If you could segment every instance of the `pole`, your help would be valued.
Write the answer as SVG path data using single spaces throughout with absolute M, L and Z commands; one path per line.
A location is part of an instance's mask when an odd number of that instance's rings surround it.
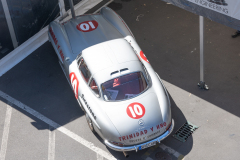
M 203 16 L 199 16 L 199 25 L 200 31 L 199 29 L 200 37 L 200 82 L 198 84 L 199 88 L 207 90 L 209 89 L 207 85 L 205 84 L 204 77 L 204 18 Z
M 70 8 L 71 8 L 72 18 L 76 19 L 74 18 L 76 18 L 75 13 L 73 2 L 72 0 L 69 0 Z
M 59 4 L 58 2 L 60 10 L 60 16 L 62 16 L 63 17 L 66 13 L 64 0 L 58 0 Z
M 6 19 L 7 23 L 11 38 L 13 45 L 14 48 L 17 48 L 18 46 L 18 44 L 15 32 L 12 21 L 8 6 L 7 1 L 8 0 L 1 0 L 0 4 L 2 2 L 3 9 Z
M 200 16 L 199 18 L 201 19 L 199 19 L 200 25 L 200 81 L 204 82 L 204 17 Z

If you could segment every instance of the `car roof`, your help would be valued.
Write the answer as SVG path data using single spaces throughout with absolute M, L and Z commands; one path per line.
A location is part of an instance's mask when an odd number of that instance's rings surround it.
M 119 77 L 121 75 L 127 74 L 127 73 L 139 71 L 143 71 L 142 65 L 141 64 L 137 56 L 133 50 L 130 44 L 124 39 L 116 39 L 110 41 L 104 42 L 90 47 L 84 50 L 83 49 L 82 55 L 91 73 L 95 79 L 97 83 L 102 83 L 115 77 Z

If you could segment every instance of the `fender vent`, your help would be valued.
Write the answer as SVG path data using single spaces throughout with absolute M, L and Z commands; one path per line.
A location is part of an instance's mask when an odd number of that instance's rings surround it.
M 120 73 L 118 72 L 120 71 L 115 71 L 111 73 L 111 76 L 114 74 Z
M 124 74 L 129 72 L 128 68 L 125 68 L 120 70 L 121 74 Z
M 188 138 L 189 137 L 191 136 L 196 129 L 198 129 L 198 127 L 187 121 L 187 122 L 180 127 L 173 136 L 173 137 L 182 142 L 185 142 Z

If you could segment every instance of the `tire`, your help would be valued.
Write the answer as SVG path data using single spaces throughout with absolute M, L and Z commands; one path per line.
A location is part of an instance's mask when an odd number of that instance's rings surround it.
M 92 121 L 86 112 L 85 116 L 87 121 L 87 123 L 90 129 L 94 134 L 95 132 Z

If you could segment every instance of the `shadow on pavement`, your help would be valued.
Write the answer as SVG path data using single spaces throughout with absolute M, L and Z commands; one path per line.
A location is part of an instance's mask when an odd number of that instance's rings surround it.
M 159 0 L 146 1 L 140 0 L 136 4 L 132 1 L 128 2 L 121 2 L 120 0 L 116 0 L 115 3 L 122 3 L 123 7 L 121 10 L 116 11 L 124 20 L 132 31 L 139 45 L 149 60 L 152 66 L 162 79 L 205 100 L 234 115 L 240 117 L 240 64 L 240 53 L 239 51 L 240 37 L 232 38 L 231 35 L 235 30 L 205 18 L 205 78 L 206 84 L 210 87 L 210 91 L 205 91 L 198 88 L 197 85 L 200 79 L 199 50 L 199 16 Z M 136 19 L 140 14 L 144 15 L 137 22 Z
M 205 44 L 205 48 L 206 72 L 205 79 L 210 88 L 209 91 L 200 90 L 197 86 L 199 79 L 199 53 L 198 16 L 158 0 L 155 0 L 147 2 L 142 0 L 138 3 L 122 1 L 115 1 L 123 4 L 117 12 L 125 21 L 130 27 L 140 46 L 145 53 L 154 69 L 159 74 L 162 79 L 191 93 L 239 117 L 240 117 L 240 69 L 240 55 L 239 48 L 240 38 L 232 39 L 231 37 L 232 29 L 206 19 L 205 27 L 206 31 Z M 80 108 L 68 83 L 58 63 L 57 58 L 51 44 L 47 42 L 37 50 L 39 51 L 33 53 L 0 78 L 0 90 L 34 109 L 62 126 L 84 115 Z M 191 151 L 193 144 L 192 135 L 184 144 L 171 136 L 162 142 L 182 154 L 186 155 Z M 173 133 L 186 122 L 186 118 L 180 109 L 176 105 L 172 99 L 172 115 L 175 120 L 175 128 Z M 49 129 L 49 126 L 40 121 L 23 111 L 15 108 L 35 120 L 32 125 L 39 129 Z M 139 152 L 129 152 L 129 159 L 139 157 L 148 150 L 144 150 Z M 123 159 L 123 153 L 108 149 L 116 158 Z M 136 17 L 141 14 L 145 15 L 136 22 Z
M 17 100 L 37 111 L 62 126 L 84 115 L 84 112 L 80 108 L 74 96 L 74 94 L 70 87 L 58 62 L 57 57 L 50 43 L 48 41 L 36 51 L 34 52 L 0 78 L 0 90 Z M 42 125 L 43 122 L 37 119 L 30 116 L 36 122 L 32 122 L 33 126 L 40 130 L 45 129 L 49 129 L 49 125 Z M 27 113 L 16 107 L 14 107 L 19 111 L 25 114 Z

